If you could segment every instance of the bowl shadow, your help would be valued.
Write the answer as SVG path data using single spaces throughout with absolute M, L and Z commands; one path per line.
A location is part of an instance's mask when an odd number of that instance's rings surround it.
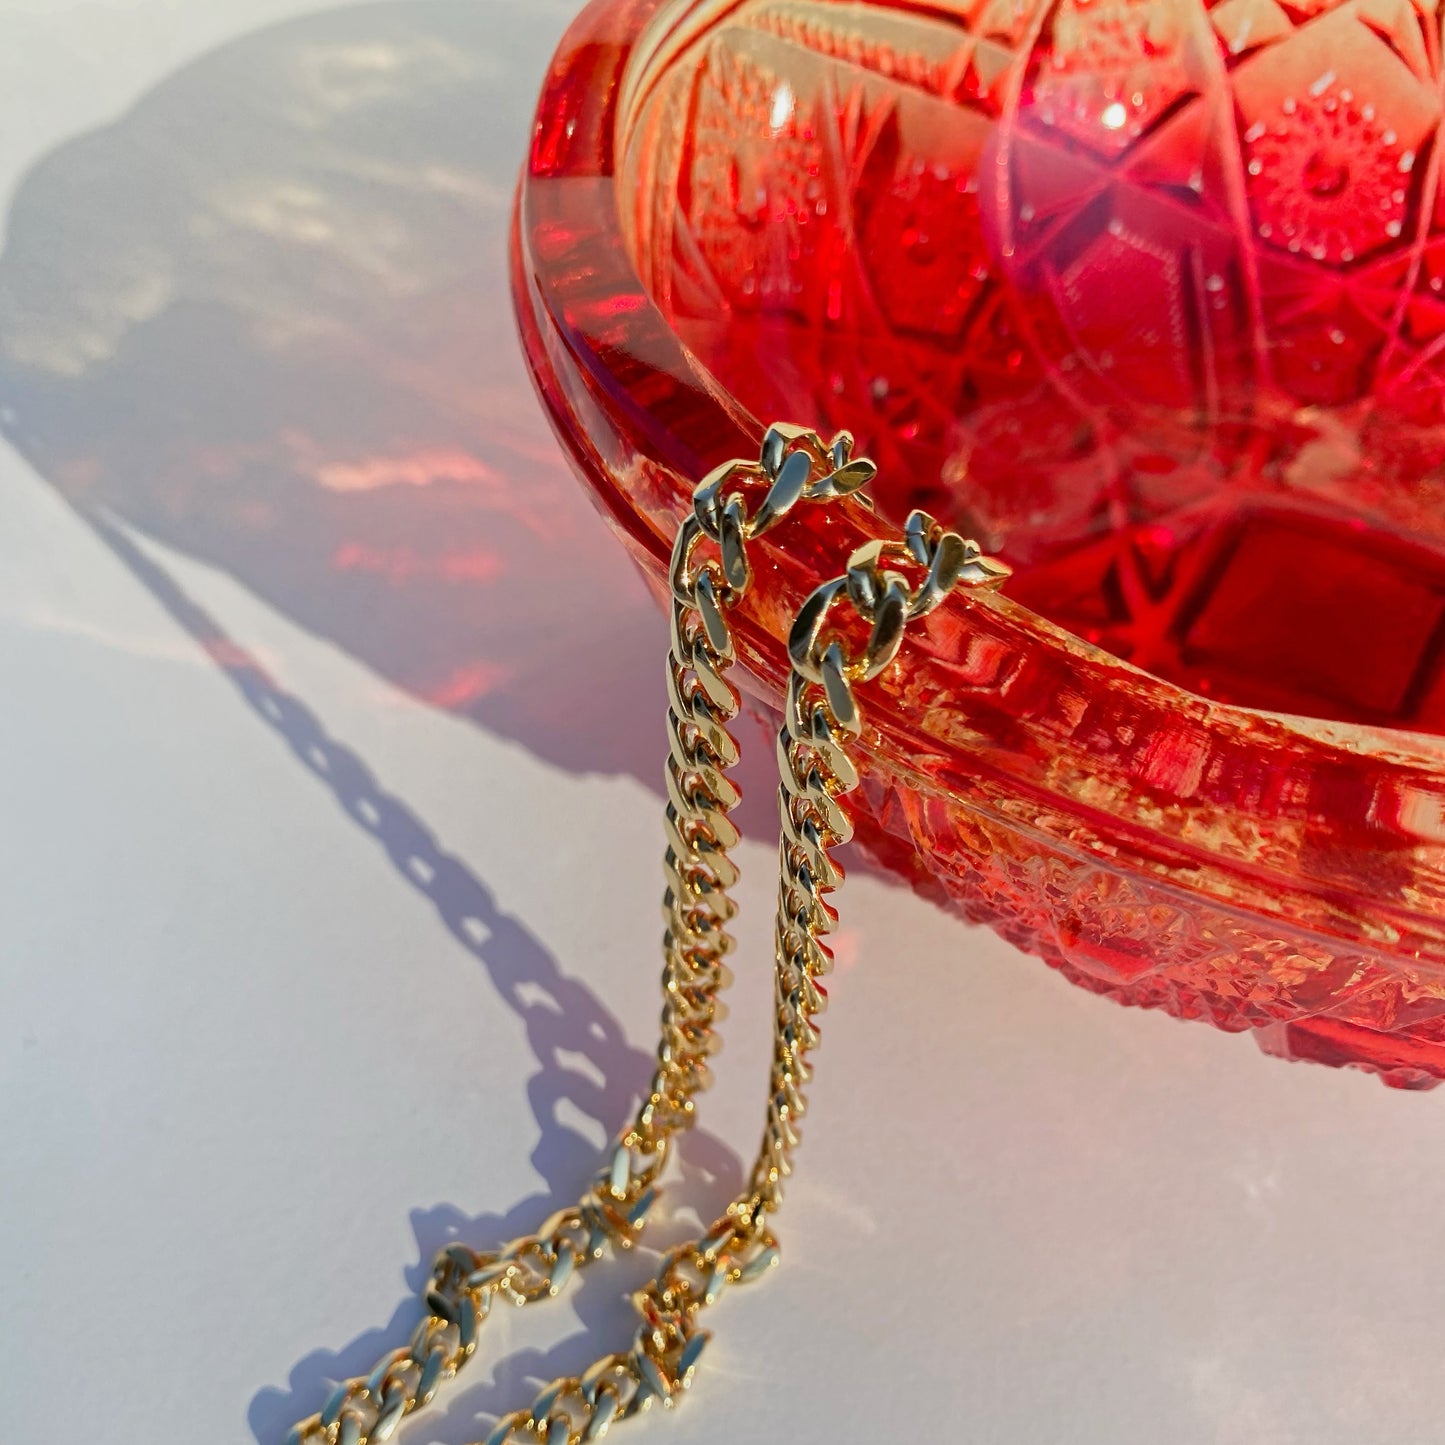
M 572 772 L 628 773 L 657 787 L 657 730 L 636 725 L 636 699 L 657 676 L 657 614 L 568 473 L 535 400 L 515 337 L 505 259 L 511 200 L 541 73 L 572 7 L 560 0 L 522 7 L 461 0 L 411 0 L 338 9 L 248 35 L 184 67 L 110 125 L 66 142 L 36 165 L 17 190 L 0 259 L 0 427 L 37 471 L 81 509 L 97 509 L 233 576 L 285 615 L 426 702 L 461 714 Z

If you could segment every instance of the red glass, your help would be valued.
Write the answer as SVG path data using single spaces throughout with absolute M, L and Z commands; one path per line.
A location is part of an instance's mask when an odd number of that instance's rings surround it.
M 598 0 L 566 36 L 543 93 L 516 216 L 514 287 L 527 356 L 559 436 L 605 511 L 654 580 L 693 481 L 720 458 L 754 452 L 764 418 L 850 428 L 880 465 L 877 518 L 854 505 L 813 513 L 764 541 L 759 585 L 740 619 L 743 662 L 764 698 L 778 695 L 789 615 L 854 546 L 922 504 L 1016 566 L 1003 597 L 957 594 L 873 690 L 860 838 L 882 862 L 1099 993 L 1257 1035 L 1271 1052 L 1369 1068 L 1399 1086 L 1445 1078 L 1445 606 L 1445 193 L 1439 183 L 1440 37 L 1424 11 L 1388 0 L 1296 4 L 1227 0 L 1208 8 L 1166 0 L 947 0 L 866 4 L 813 0 Z

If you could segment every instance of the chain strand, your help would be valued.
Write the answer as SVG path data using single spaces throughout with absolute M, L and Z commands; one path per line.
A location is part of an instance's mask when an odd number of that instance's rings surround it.
M 370 1374 L 341 1383 L 321 1411 L 292 1428 L 286 1445 L 379 1445 L 459 1371 L 476 1352 L 479 1330 L 497 1299 L 523 1305 L 559 1294 L 576 1270 L 613 1248 L 630 1249 L 640 1235 L 673 1143 L 695 1120 L 696 1095 L 708 1086 L 728 975 L 737 832 L 728 815 L 740 799 L 727 774 L 739 758 L 731 725 L 741 701 L 726 675 L 735 658 L 729 615 L 752 581 L 747 545 L 804 501 L 827 501 L 851 494 L 873 478 L 873 463 L 852 456 L 852 437 L 842 432 L 826 446 L 812 430 L 776 423 L 766 434 L 758 462 L 726 462 L 700 483 L 674 546 L 671 568 L 667 793 L 661 1036 L 648 1095 L 586 1197 L 503 1249 L 485 1254 L 455 1243 L 440 1252 L 425 1300 L 427 1313 L 408 1344 L 384 1355 Z M 789 640 L 791 675 L 778 745 L 781 830 L 775 940 L 774 1046 L 764 1137 L 746 1189 L 704 1236 L 670 1251 L 652 1282 L 634 1298 L 641 1320 L 631 1350 L 606 1356 L 583 1375 L 562 1378 L 497 1423 L 483 1445 L 583 1445 L 657 1402 L 670 1407 L 689 1386 L 708 1339 L 698 1316 L 730 1286 L 759 1278 L 778 1262 L 778 1247 L 767 1220 L 779 1207 L 806 1109 L 806 1089 L 832 955 L 825 940 L 838 916 L 826 899 L 844 877 L 830 852 L 851 838 L 851 822 L 840 800 L 859 783 L 848 749 L 862 729 L 855 689 L 893 662 L 908 624 L 932 611 L 956 584 L 995 586 L 1008 572 L 921 512 L 912 514 L 900 542 L 874 542 L 854 553 L 843 576 L 818 588 L 800 610 Z M 867 643 L 851 655 L 844 640 L 849 621 L 868 629 Z

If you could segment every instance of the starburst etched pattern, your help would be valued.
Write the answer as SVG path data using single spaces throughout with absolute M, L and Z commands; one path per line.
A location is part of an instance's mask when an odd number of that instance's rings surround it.
M 1303 253 L 1318 261 L 1347 263 L 1402 236 L 1406 212 L 1406 192 L 1416 153 L 1403 147 L 1397 134 L 1379 123 L 1372 105 L 1359 102 L 1348 88 L 1335 93 L 1333 82 L 1302 103 L 1291 95 L 1281 102 L 1279 118 L 1272 124 L 1260 122 L 1245 132 L 1248 182 L 1259 237 L 1296 254 Z

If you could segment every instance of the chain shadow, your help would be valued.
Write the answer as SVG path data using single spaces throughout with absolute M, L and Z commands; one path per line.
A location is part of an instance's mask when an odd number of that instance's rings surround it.
M 179 68 L 111 124 L 67 140 L 33 166 L 14 196 L 0 252 L 0 430 L 207 655 L 246 705 L 431 906 L 521 1020 L 537 1066 L 525 1086 L 539 1134 L 532 1160 L 544 1187 L 504 1209 L 473 1214 L 449 1201 L 414 1208 L 406 1286 L 416 1291 L 437 1248 L 457 1237 L 481 1249 L 506 1242 L 581 1194 L 597 1162 L 592 1145 L 566 1122 L 579 1116 L 614 1132 L 650 1073 L 651 1055 L 630 1045 L 618 1021 L 369 768 L 132 539 L 148 537 L 227 574 L 310 635 L 327 640 L 424 704 L 456 713 L 571 773 L 625 773 L 658 790 L 660 738 L 636 726 L 636 699 L 657 681 L 660 630 L 654 605 L 568 473 L 534 398 L 513 334 L 505 261 L 509 205 L 540 76 L 576 0 L 490 5 L 484 0 L 385 0 L 321 11 L 241 37 Z M 519 1405 L 537 1384 L 591 1363 L 594 1337 L 617 1349 L 630 1337 L 632 1315 L 617 1276 L 600 1263 L 568 1291 L 567 1336 L 548 1350 L 519 1350 L 428 1415 L 435 1440 L 475 1439 L 479 1418 Z M 265 1445 L 322 1404 L 334 1380 L 363 1372 L 408 1337 L 420 1307 L 405 1299 L 388 1320 L 307 1355 L 248 1403 L 249 1430 Z M 708 1221 L 741 1181 L 741 1161 L 715 1137 L 687 1137 L 654 1242 L 665 1244 L 690 1211 Z M 773 834 L 773 777 L 746 792 L 744 829 Z M 575 727 L 576 694 L 592 698 L 592 726 Z M 764 770 L 768 745 L 747 750 Z
M 101 540 L 203 651 L 318 784 L 326 788 L 349 818 L 383 849 L 400 878 L 427 897 L 449 934 L 481 964 L 504 1003 L 521 1019 L 538 1068 L 526 1082 L 527 1099 L 540 1134 L 531 1160 L 547 1187 L 502 1212 L 471 1214 L 449 1203 L 413 1210 L 411 1223 L 419 1253 L 405 1273 L 413 1297 L 427 1276 L 434 1252 L 454 1238 L 487 1249 L 535 1228 L 545 1216 L 580 1196 L 598 1164 L 595 1147 L 564 1122 L 562 1104 L 614 1133 L 650 1078 L 651 1055 L 631 1045 L 617 1019 L 583 982 L 566 974 L 521 921 L 506 912 L 486 884 L 466 867 L 399 798 L 388 792 L 359 756 L 331 734 L 302 700 L 282 689 L 254 656 L 223 630 L 121 526 L 100 512 L 85 517 Z M 519 1351 L 500 1363 L 483 1389 L 470 1389 L 437 1423 L 474 1434 L 478 1419 L 516 1406 L 539 1384 L 586 1367 L 596 1350 L 592 1337 L 625 1344 L 630 1314 L 624 1295 L 604 1267 L 589 1271 L 568 1297 L 585 1327 L 548 1350 Z M 251 1401 L 247 1421 L 259 1445 L 279 1440 L 294 1421 L 319 1408 L 336 1380 L 368 1371 L 385 1350 L 403 1344 L 422 1314 L 413 1298 L 402 1303 L 384 1325 L 366 1330 L 341 1347 L 318 1349 L 295 1364 L 285 1387 L 265 1387 Z M 668 1192 L 669 1213 L 710 1217 L 741 1183 L 741 1162 L 731 1148 L 701 1130 L 683 1140 L 681 1177 Z

